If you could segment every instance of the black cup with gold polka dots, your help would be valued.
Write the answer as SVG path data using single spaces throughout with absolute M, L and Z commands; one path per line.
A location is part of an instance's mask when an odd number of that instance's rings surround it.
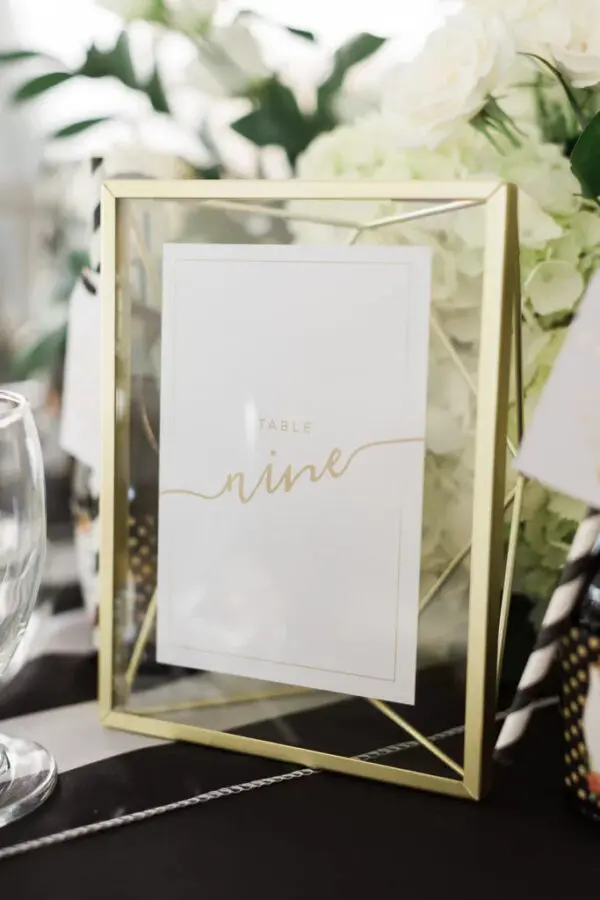
M 600 571 L 587 590 L 568 632 L 562 639 L 560 658 L 561 672 L 561 705 L 563 721 L 565 754 L 565 784 L 569 799 L 579 812 L 592 819 L 600 821 Z

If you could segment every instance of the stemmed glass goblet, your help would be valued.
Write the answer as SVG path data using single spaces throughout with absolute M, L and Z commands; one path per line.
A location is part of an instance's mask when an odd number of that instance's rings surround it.
M 38 434 L 29 405 L 23 396 L 0 390 L 0 679 L 4 673 L 25 631 L 37 598 L 45 558 L 46 533 L 45 487 L 42 454 Z M 35 743 L 0 734 L 0 826 L 26 814 L 42 803 L 50 794 L 56 782 L 56 765 L 49 752 Z

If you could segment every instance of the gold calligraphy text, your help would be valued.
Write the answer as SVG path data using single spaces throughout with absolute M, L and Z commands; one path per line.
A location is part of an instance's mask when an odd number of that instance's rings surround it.
M 333 448 L 323 466 L 319 467 L 314 464 L 306 464 L 295 472 L 291 465 L 287 465 L 281 476 L 277 478 L 274 472 L 274 463 L 270 462 L 264 469 L 254 486 L 247 490 L 246 485 L 246 475 L 242 472 L 231 473 L 227 476 L 222 488 L 214 494 L 210 494 L 182 489 L 167 489 L 162 491 L 161 495 L 180 494 L 194 496 L 207 501 L 216 500 L 228 493 L 236 493 L 241 504 L 248 504 L 262 487 L 267 494 L 273 494 L 279 491 L 286 493 L 291 492 L 300 479 L 306 476 L 310 482 L 317 483 L 327 476 L 334 479 L 339 479 L 346 473 L 352 463 L 358 456 L 366 451 L 377 447 L 395 445 L 422 440 L 421 438 L 407 438 L 377 441 L 364 444 L 352 451 L 345 462 L 342 462 L 343 453 L 340 448 Z M 271 456 L 276 456 L 276 451 L 272 450 Z

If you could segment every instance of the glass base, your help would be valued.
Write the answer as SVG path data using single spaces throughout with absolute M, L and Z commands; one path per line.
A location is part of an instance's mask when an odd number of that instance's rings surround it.
M 51 755 L 41 746 L 33 742 L 0 735 L 0 827 L 31 812 L 44 802 L 54 789 L 57 779 L 56 763 Z

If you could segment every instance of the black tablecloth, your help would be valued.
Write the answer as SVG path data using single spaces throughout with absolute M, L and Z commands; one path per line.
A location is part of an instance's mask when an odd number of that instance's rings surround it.
M 600 877 L 600 826 L 589 825 L 565 808 L 562 789 L 561 724 L 556 706 L 538 712 L 512 766 L 498 767 L 492 796 L 478 804 L 321 772 L 232 794 L 221 792 L 214 799 L 137 823 L 27 852 L 10 859 L 0 859 L 0 892 L 24 900 L 47 896 L 70 900 L 118 898 L 226 898 L 371 898 L 408 891 L 426 900 L 446 895 L 484 898 L 575 898 L 595 895 Z M 65 772 L 53 797 L 35 814 L 0 830 L 0 851 L 17 844 L 265 778 L 276 778 L 296 770 L 293 766 L 192 745 L 174 744 L 131 752 Z M 0 718 L 93 698 L 96 691 L 95 660 L 91 655 L 46 656 L 30 661 L 0 695 Z M 347 701 L 328 709 L 289 716 L 286 722 L 306 744 L 353 754 L 402 739 L 393 723 L 378 715 L 362 701 Z M 449 676 L 443 669 L 421 676 L 433 705 L 420 706 L 419 728 L 428 734 L 461 722 Z M 246 727 L 245 732 L 267 739 L 279 739 L 271 722 Z M 415 766 L 417 751 L 410 750 L 391 763 Z M 457 757 L 461 737 L 443 743 L 444 749 Z M 515 684 L 508 684 L 499 705 L 507 706 Z
M 594 896 L 600 879 L 600 826 L 589 825 L 565 808 L 561 785 L 561 727 L 556 707 L 537 712 L 530 731 L 512 766 L 497 769 L 494 793 L 481 805 L 325 773 L 274 784 L 59 845 L 0 862 L 0 890 L 25 900 L 46 896 L 65 898 L 188 898 L 196 894 L 206 900 L 221 898 L 371 898 L 408 891 L 422 898 L 448 896 L 499 898 L 569 898 Z M 1 831 L 2 843 L 13 843 L 41 832 L 76 824 L 96 808 L 98 820 L 141 804 L 154 805 L 217 788 L 293 770 L 291 766 L 200 747 L 171 745 L 134 752 L 64 774 L 57 794 L 38 815 Z M 342 721 L 350 708 L 341 703 L 332 713 Z

